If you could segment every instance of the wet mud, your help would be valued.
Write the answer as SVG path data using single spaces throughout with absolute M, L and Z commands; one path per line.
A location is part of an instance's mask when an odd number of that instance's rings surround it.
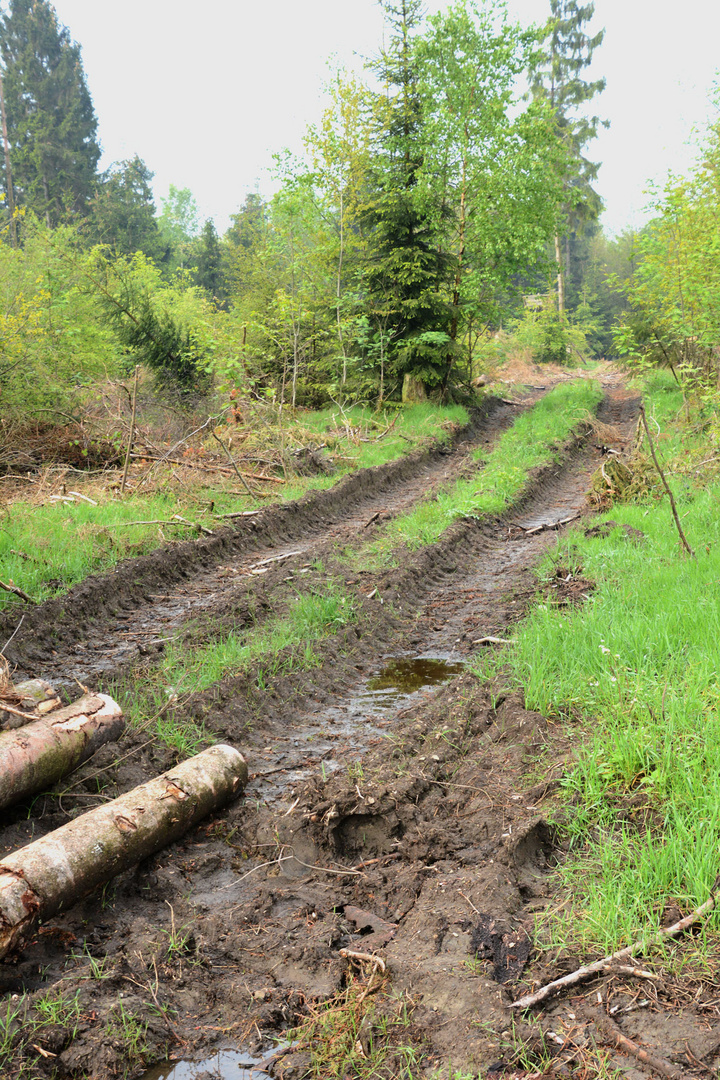
M 485 684 L 475 672 L 479 658 L 511 634 L 539 588 L 532 569 L 569 522 L 588 512 L 585 494 L 605 451 L 590 436 L 568 450 L 560 463 L 534 477 L 522 501 L 501 521 L 456 523 L 435 546 L 399 554 L 395 569 L 346 578 L 358 604 L 358 620 L 318 647 L 318 665 L 309 671 L 281 671 L 260 688 L 250 675 L 226 680 L 176 706 L 246 754 L 251 777 L 244 796 L 190 834 L 45 926 L 29 946 L 0 965 L 0 986 L 8 1001 L 25 993 L 31 1006 L 50 993 L 74 1004 L 72 1014 L 34 1033 L 23 1054 L 39 1077 L 141 1077 L 175 1080 L 261 1076 L 300 1080 L 313 1074 L 307 1046 L 286 1046 L 269 1061 L 270 1050 L 327 1001 L 347 993 L 353 978 L 348 951 L 381 957 L 388 970 L 373 991 L 364 1039 L 381 1041 L 403 1013 L 403 1039 L 417 1054 L 416 1076 L 447 1075 L 448 1063 L 472 1076 L 526 1075 L 513 1048 L 511 1001 L 542 975 L 533 952 L 534 917 L 552 903 L 548 877 L 565 853 L 548 820 L 553 795 L 574 751 L 575 732 L 526 709 L 521 695 Z M 116 591 L 104 600 L 112 575 L 77 588 L 69 598 L 45 606 L 60 628 L 56 635 L 42 628 L 42 612 L 17 642 L 15 661 L 24 672 L 88 681 L 153 660 L 153 652 L 122 644 L 117 621 L 83 653 L 84 634 L 107 624 L 111 604 L 158 635 L 206 609 L 218 616 L 278 605 L 291 569 L 312 585 L 313 575 L 345 573 L 335 554 L 372 525 L 372 514 L 392 514 L 467 466 L 467 446 L 459 440 L 446 457 L 427 455 L 354 481 L 354 494 L 325 492 L 317 505 L 268 511 L 264 523 L 137 561 L 137 591 L 127 588 L 133 568 L 121 567 Z M 12 850 L 103 798 L 128 789 L 173 763 L 172 751 L 131 734 L 122 745 L 104 748 L 66 787 L 8 815 L 0 835 L 1 852 Z M 717 1068 L 720 1024 L 701 993 L 681 1019 L 663 1005 L 662 990 L 654 987 L 657 1008 L 617 1015 L 629 1035 L 693 1056 L 706 1068 Z M 618 428 L 617 450 L 632 437 L 639 403 L 617 379 L 606 378 L 601 420 Z M 581 603 L 593 586 L 577 568 L 559 564 L 556 579 L 544 585 L 556 603 Z M 576 1039 L 591 1040 L 597 996 L 635 994 L 636 985 L 615 974 L 582 990 L 588 1017 Z M 574 999 L 564 998 L 545 1011 L 542 1026 L 572 1032 Z M 401 1076 L 400 1048 L 391 1044 L 377 1077 Z M 526 1017 L 516 1021 L 516 1033 L 530 1049 L 542 1038 Z M 497 410 L 472 438 L 492 438 L 507 420 Z M 608 1053 L 629 1077 L 646 1075 L 639 1064 Z M 347 1076 L 366 1076 L 367 1053 L 359 1053 Z M 288 556 L 259 576 L 246 571 L 278 555 Z M 323 571 L 311 565 L 322 552 Z

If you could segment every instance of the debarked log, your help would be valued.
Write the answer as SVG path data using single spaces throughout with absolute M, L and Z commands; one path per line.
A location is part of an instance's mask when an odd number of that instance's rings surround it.
M 51 786 L 93 755 L 102 744 L 117 740 L 124 728 L 124 721 L 120 707 L 113 699 L 103 694 L 87 694 L 71 705 L 53 711 L 42 718 L 17 729 L 0 733 L 0 810 Z
M 90 811 L 0 861 L 0 959 L 31 937 L 39 924 L 70 907 L 100 885 L 176 840 L 205 816 L 239 794 L 247 781 L 247 765 L 241 754 L 231 747 L 219 744 L 204 751 L 171 770 L 103 806 Z

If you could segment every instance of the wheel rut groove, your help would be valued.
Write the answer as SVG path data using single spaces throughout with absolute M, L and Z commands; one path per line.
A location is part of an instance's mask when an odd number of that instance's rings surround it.
M 252 570 L 269 559 L 307 562 L 320 558 L 327 548 L 371 533 L 375 524 L 405 511 L 431 491 L 455 479 L 467 465 L 469 451 L 486 442 L 489 448 L 519 412 L 490 397 L 468 426 L 455 435 L 448 447 L 439 446 L 413 452 L 405 458 L 348 475 L 330 489 L 311 492 L 293 503 L 274 505 L 231 528 L 224 527 L 214 536 L 164 547 L 148 555 L 125 561 L 112 570 L 91 576 L 64 594 L 26 612 L 18 629 L 15 613 L 0 618 L 0 636 L 14 636 L 5 656 L 21 678 L 41 669 L 60 686 L 75 686 L 75 680 L 92 685 L 119 675 L 148 653 L 153 639 L 167 639 L 185 622 L 237 607 L 241 619 L 251 593 L 265 593 L 278 574 L 259 582 Z M 530 396 L 525 404 L 532 405 L 539 395 Z

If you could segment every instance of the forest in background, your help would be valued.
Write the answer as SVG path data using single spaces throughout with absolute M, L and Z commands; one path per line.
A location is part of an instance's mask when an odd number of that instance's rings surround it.
M 604 33 L 588 33 L 595 5 L 553 0 L 545 26 L 525 28 L 510 20 L 502 3 L 462 0 L 426 20 L 419 0 L 384 0 L 386 45 L 367 66 L 365 80 L 337 71 L 327 88 L 323 121 L 307 130 L 302 160 L 280 151 L 275 160 L 279 190 L 268 202 L 251 193 L 220 237 L 212 220 L 201 221 L 192 191 L 171 187 L 159 211 L 153 202 L 150 168 L 138 156 L 99 172 L 97 121 L 79 49 L 47 0 L 10 0 L 0 20 L 3 211 L 0 278 L 0 408 L 3 418 L 77 417 L 102 381 L 127 378 L 138 364 L 153 374 L 157 388 L 180 404 L 208 394 L 266 400 L 282 405 L 319 407 L 329 401 L 382 403 L 428 396 L 444 400 L 467 396 L 473 378 L 513 357 L 576 364 L 591 357 L 621 357 L 628 365 L 669 365 L 678 378 L 714 389 L 717 385 L 720 249 L 716 210 L 720 172 L 719 124 L 707 131 L 704 154 L 692 176 L 674 177 L 654 197 L 654 220 L 642 231 L 608 239 L 599 226 L 602 203 L 592 186 L 599 167 L 585 156 L 602 120 L 590 113 L 605 81 L 583 78 Z

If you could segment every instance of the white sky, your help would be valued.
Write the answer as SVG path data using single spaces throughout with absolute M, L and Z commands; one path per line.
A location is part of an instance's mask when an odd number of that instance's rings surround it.
M 350 65 L 376 51 L 382 36 L 382 14 L 375 0 L 154 0 L 124 0 L 121 6 L 104 0 L 54 0 L 59 17 L 82 48 L 85 70 L 97 113 L 104 166 L 138 153 L 155 174 L 156 199 L 166 194 L 170 183 L 193 190 L 203 216 L 213 216 L 220 233 L 251 190 L 271 191 L 267 173 L 274 152 L 286 146 L 299 153 L 304 126 L 320 117 L 322 88 L 331 55 Z M 642 223 L 648 180 L 663 181 L 668 171 L 683 172 L 692 161 L 691 134 L 710 115 L 708 97 L 720 67 L 720 4 L 715 0 L 685 0 L 680 8 L 666 0 L 597 0 L 591 32 L 606 26 L 606 35 L 589 77 L 607 77 L 607 88 L 592 109 L 612 123 L 589 148 L 589 158 L 603 162 L 597 186 L 607 206 L 603 221 L 611 232 Z M 543 21 L 549 13 L 549 0 L 508 0 L 509 12 L 524 22 Z M 428 0 L 429 11 L 447 7 L 447 0 Z

